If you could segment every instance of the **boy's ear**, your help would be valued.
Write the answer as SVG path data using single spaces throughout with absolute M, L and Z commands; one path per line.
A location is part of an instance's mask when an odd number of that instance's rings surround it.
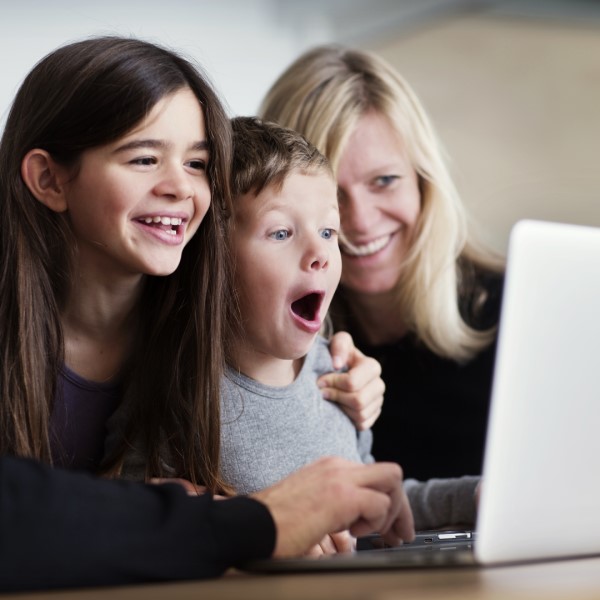
M 64 169 L 55 163 L 55 162 L 47 151 L 40 149 L 32 149 L 24 156 L 21 166 L 21 175 L 27 187 L 36 199 L 53 211 L 58 213 L 66 211 L 68 207 L 65 195 L 62 174 L 64 173 Z

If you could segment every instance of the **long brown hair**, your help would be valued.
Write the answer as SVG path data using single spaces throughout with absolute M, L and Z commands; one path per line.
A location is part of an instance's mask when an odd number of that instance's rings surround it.
M 203 483 L 213 491 L 221 487 L 218 465 L 219 447 L 219 382 L 223 365 L 222 330 L 229 280 L 224 253 L 224 222 L 230 208 L 229 177 L 231 154 L 231 137 L 228 117 L 215 91 L 197 66 L 172 51 L 144 41 L 118 37 L 99 37 L 69 44 L 49 54 L 37 64 L 24 81 L 14 100 L 0 145 L 0 200 L 3 214 L 0 247 L 0 452 L 38 458 L 51 464 L 49 420 L 57 390 L 57 377 L 65 359 L 60 314 L 70 287 L 73 245 L 68 216 L 50 211 L 33 197 L 21 178 L 20 165 L 27 151 L 39 147 L 50 153 L 55 161 L 75 169 L 82 151 L 116 140 L 137 125 L 163 97 L 185 87 L 193 90 L 203 108 L 210 154 L 208 170 L 212 195 L 211 206 L 198 231 L 184 249 L 180 267 L 169 277 L 148 277 L 140 304 L 140 330 L 124 385 L 124 400 L 133 407 L 130 428 L 137 428 L 147 447 L 147 474 L 161 476 L 160 443 L 166 441 L 176 474 Z M 106 465 L 114 470 L 121 457 L 115 452 Z

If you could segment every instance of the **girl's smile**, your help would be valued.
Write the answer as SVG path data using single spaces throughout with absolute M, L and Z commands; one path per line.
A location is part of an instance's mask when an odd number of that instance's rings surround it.
M 187 222 L 187 217 L 162 215 L 155 215 L 153 216 L 146 216 L 136 219 L 142 228 L 146 230 L 152 235 L 156 235 L 160 239 L 167 243 L 171 243 L 175 245 L 181 244 L 183 240 L 184 227 L 181 227 L 183 223 Z

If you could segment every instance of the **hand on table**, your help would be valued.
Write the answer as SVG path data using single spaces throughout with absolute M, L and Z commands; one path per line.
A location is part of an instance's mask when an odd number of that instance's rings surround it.
M 306 552 L 306 556 L 316 556 L 340 553 L 350 553 L 356 549 L 356 539 L 347 531 L 341 531 L 343 532 L 334 533 L 325 535 L 321 541 Z
M 274 556 L 280 557 L 301 555 L 323 540 L 325 534 L 347 530 L 355 537 L 378 531 L 388 543 L 393 544 L 414 539 L 414 527 L 411 509 L 402 485 L 402 471 L 398 464 L 390 463 L 375 463 L 366 465 L 339 458 L 330 457 L 321 459 L 299 470 L 273 486 L 251 495 L 269 508 L 275 523 L 277 534 Z

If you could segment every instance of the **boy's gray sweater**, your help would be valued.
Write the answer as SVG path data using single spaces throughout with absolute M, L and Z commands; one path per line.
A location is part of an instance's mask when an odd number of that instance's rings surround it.
M 229 367 L 221 387 L 221 467 L 224 478 L 238 493 L 247 494 L 270 486 L 299 468 L 323 456 L 333 455 L 367 463 L 374 460 L 371 454 L 372 435 L 370 431 L 358 432 L 350 420 L 335 403 L 324 401 L 316 382 L 318 376 L 333 370 L 327 342 L 319 336 L 306 358 L 300 373 L 293 383 L 284 387 L 265 386 Z M 480 477 L 463 477 L 454 479 L 434 479 L 423 483 L 409 478 L 404 484 L 413 512 L 417 529 L 425 529 L 456 525 L 473 525 L 475 518 L 474 492 Z

